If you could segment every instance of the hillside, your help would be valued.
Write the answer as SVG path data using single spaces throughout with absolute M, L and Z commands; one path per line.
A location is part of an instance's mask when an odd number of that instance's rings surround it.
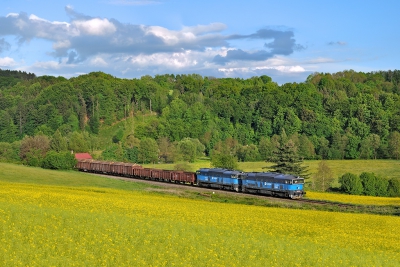
M 36 164 L 32 157 L 38 153 L 45 157 L 47 150 L 80 152 L 97 151 L 96 156 L 107 159 L 145 163 L 156 162 L 192 162 L 204 155 L 209 156 L 215 153 L 228 153 L 241 162 L 258 161 L 268 159 L 279 142 L 286 138 L 293 141 L 300 156 L 305 159 L 399 159 L 400 153 L 400 71 L 384 71 L 369 73 L 355 72 L 350 70 L 332 74 L 324 73 L 315 73 L 302 83 L 290 83 L 279 86 L 267 76 L 254 77 L 249 79 L 203 77 L 199 75 L 168 75 L 144 76 L 139 79 L 120 79 L 101 72 L 92 73 L 69 79 L 47 76 L 36 77 L 32 74 L 23 74 L 10 71 L 1 71 L 5 75 L 17 79 L 17 83 L 11 82 L 0 87 L 0 160 L 12 162 L 22 161 L 28 164 Z M 27 144 L 36 143 L 41 143 L 40 153 L 20 148 Z M 42 136 L 35 139 L 27 139 L 35 136 Z

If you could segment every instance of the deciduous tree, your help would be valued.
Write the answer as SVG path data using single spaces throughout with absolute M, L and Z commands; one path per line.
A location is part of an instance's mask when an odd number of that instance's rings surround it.
M 55 151 L 57 152 L 66 151 L 68 150 L 68 146 L 66 138 L 62 136 L 60 131 L 58 129 L 53 135 L 51 140 L 50 143 L 50 148 Z
M 397 160 L 399 159 L 400 155 L 400 133 L 396 131 L 395 131 L 391 133 L 389 137 L 389 142 L 390 152 L 391 156 Z
M 20 157 L 23 162 L 31 166 L 40 166 L 41 162 L 50 148 L 50 141 L 48 137 L 44 135 L 37 135 L 39 136 L 30 137 L 28 136 L 24 138 L 21 142 L 20 153 Z
M 153 163 L 158 161 L 158 147 L 157 143 L 154 139 L 150 138 L 145 138 L 140 141 L 140 145 L 138 149 L 138 158 L 139 162 L 144 163 L 149 163 L 153 162 Z
M 211 164 L 213 167 L 220 168 L 230 169 L 234 170 L 238 168 L 237 159 L 236 157 L 229 154 L 219 153 L 213 153 L 213 155 L 211 157 Z
M 326 161 L 323 160 L 319 162 L 318 166 L 318 170 L 316 174 L 314 176 L 314 181 L 315 189 L 319 190 L 324 192 L 325 191 L 329 188 L 333 180 L 334 180 L 333 175 L 331 170 L 327 164 Z

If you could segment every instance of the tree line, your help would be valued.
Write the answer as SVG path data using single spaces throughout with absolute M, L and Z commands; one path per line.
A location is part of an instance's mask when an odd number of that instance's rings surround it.
M 2 152 L 19 147 L 24 138 L 41 135 L 51 139 L 62 137 L 67 141 L 67 149 L 76 151 L 93 149 L 103 151 L 102 157 L 151 162 L 155 161 L 174 162 L 183 158 L 191 160 L 202 155 L 213 156 L 221 159 L 228 154 L 240 161 L 256 161 L 271 158 L 283 132 L 289 137 L 303 159 L 382 159 L 389 158 L 400 159 L 400 70 L 365 73 L 350 70 L 332 74 L 326 73 L 316 73 L 309 76 L 305 82 L 279 85 L 267 76 L 253 77 L 248 79 L 203 77 L 197 74 L 144 76 L 139 79 L 120 79 L 101 72 L 95 72 L 68 79 L 62 77 L 44 76 L 37 77 L 28 73 L 0 70 L 0 77 L 13 77 L 8 81 L 0 82 L 0 139 Z M 134 120 L 134 126 L 118 129 L 108 140 L 103 138 L 101 130 L 128 119 Z M 202 150 L 202 153 L 187 152 L 188 147 L 194 151 Z M 154 152 L 145 155 L 145 150 Z M 76 145 L 78 138 L 81 143 Z

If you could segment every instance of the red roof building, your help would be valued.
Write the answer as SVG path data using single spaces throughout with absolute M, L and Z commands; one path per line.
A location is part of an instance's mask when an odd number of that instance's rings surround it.
M 88 153 L 77 153 L 76 152 L 75 157 L 77 160 L 82 159 L 92 159 L 92 156 Z

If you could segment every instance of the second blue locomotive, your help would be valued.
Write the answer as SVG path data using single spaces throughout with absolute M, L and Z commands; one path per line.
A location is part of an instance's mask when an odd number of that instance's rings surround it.
M 197 183 L 199 186 L 220 189 L 232 190 L 238 192 L 244 192 L 292 198 L 301 198 L 305 194 L 304 189 L 304 179 L 296 176 L 271 172 L 250 172 L 248 173 L 237 171 L 218 168 L 203 168 L 196 171 Z

